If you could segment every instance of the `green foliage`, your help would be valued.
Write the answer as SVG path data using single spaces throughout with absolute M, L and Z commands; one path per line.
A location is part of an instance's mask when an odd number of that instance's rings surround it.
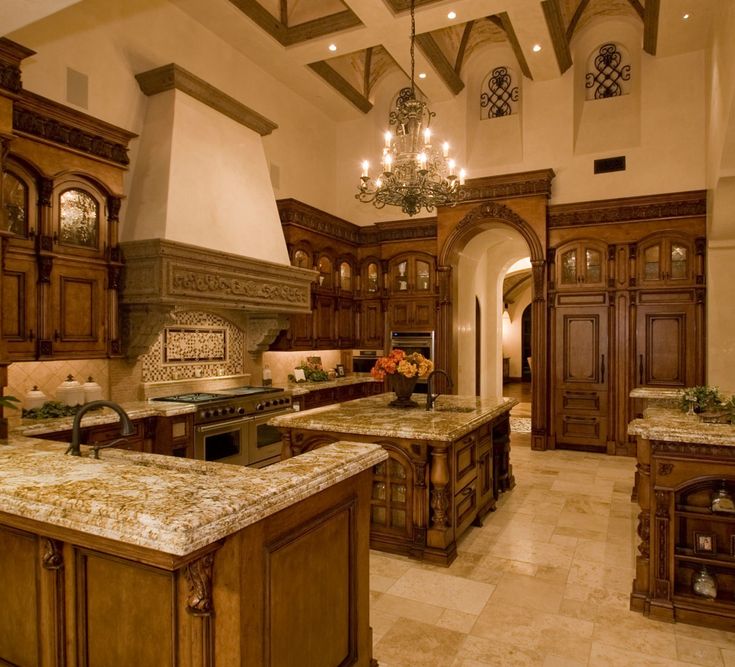
M 54 401 L 46 401 L 41 407 L 28 410 L 23 409 L 22 414 L 22 418 L 35 419 L 44 419 L 74 416 L 81 407 L 80 405 L 73 406 L 69 406 L 60 402 Z
M 696 413 L 714 410 L 721 407 L 723 402 L 723 398 L 717 387 L 699 386 L 694 386 L 684 390 L 681 397 L 680 406 L 683 411 L 688 412 L 691 405 Z
M 15 405 L 21 401 L 17 398 L 11 395 L 5 396 L 0 395 L 0 408 L 7 408 L 18 409 L 18 405 Z

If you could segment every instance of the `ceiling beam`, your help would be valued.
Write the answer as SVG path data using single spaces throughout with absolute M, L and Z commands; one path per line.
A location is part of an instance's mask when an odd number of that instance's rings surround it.
M 574 32 L 579 21 L 584 11 L 589 4 L 590 0 L 580 0 L 569 24 L 566 30 L 566 37 L 567 43 L 570 43 Z
M 557 0 L 543 0 L 541 4 L 552 41 L 559 69 L 562 74 L 572 66 L 572 60 L 569 45 L 563 23 L 563 19 L 559 5 Z
M 660 4 L 660 0 L 647 0 L 644 15 L 644 50 L 651 55 L 656 55 L 657 47 L 658 31 Z
M 282 45 L 288 46 L 362 25 L 360 19 L 349 9 L 289 27 L 261 6 L 257 0 L 229 0 L 234 6 L 246 15 Z M 284 9 L 281 5 L 281 14 Z
M 319 62 L 309 63 L 309 67 L 325 81 L 363 113 L 367 113 L 371 110 L 373 106 L 367 98 L 357 90 L 324 60 Z
M 629 3 L 633 8 L 642 20 L 644 20 L 644 13 L 645 11 L 639 0 L 628 0 Z
M 518 39 L 509 16 L 507 12 L 502 12 L 497 15 L 500 27 L 504 30 L 507 37 L 523 74 L 523 75 L 532 80 L 533 77 Z
M 460 74 L 463 62 L 467 44 L 474 24 L 474 20 L 470 20 L 465 25 L 456 57 L 454 69 L 458 76 Z
M 366 48 L 364 68 L 363 90 L 363 94 L 366 99 L 369 98 L 370 88 L 370 79 L 372 63 L 373 47 Z
M 465 85 L 432 36 L 428 33 L 423 33 L 415 37 L 416 42 L 432 65 L 455 96 L 463 89 Z
M 288 27 L 288 0 L 280 0 L 280 19 L 283 26 Z

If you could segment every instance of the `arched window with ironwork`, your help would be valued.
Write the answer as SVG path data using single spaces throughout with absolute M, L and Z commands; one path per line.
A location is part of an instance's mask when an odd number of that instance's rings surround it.
M 629 94 L 631 85 L 631 67 L 629 54 L 621 44 L 613 42 L 606 42 L 593 50 L 588 57 L 587 61 L 585 78 L 586 100 L 604 99 Z
M 487 119 L 518 114 L 519 108 L 520 88 L 517 84 L 518 79 L 513 69 L 507 66 L 499 66 L 492 69 L 483 80 L 480 98 L 481 118 Z

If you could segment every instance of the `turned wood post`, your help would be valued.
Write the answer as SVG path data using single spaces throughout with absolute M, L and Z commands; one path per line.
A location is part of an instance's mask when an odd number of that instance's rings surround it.
M 431 493 L 432 523 L 432 527 L 436 529 L 444 529 L 448 524 L 447 509 L 449 504 L 446 493 L 446 488 L 449 483 L 448 455 L 445 449 L 432 449 L 431 456 L 431 467 L 430 471 Z
M 635 477 L 635 491 L 640 509 L 638 516 L 638 522 L 637 533 L 640 539 L 635 565 L 635 576 L 630 601 L 631 610 L 644 611 L 647 606 L 651 594 L 650 581 L 650 522 L 651 518 L 650 497 L 650 440 L 637 436 L 637 461 Z

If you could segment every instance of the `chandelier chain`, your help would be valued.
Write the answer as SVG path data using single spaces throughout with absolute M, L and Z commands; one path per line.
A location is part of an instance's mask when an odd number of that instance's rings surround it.
M 414 92 L 415 88 L 414 80 L 415 68 L 415 58 L 414 54 L 415 36 L 415 0 L 411 0 L 410 6 L 411 26 L 410 54 L 411 64 L 411 91 Z

